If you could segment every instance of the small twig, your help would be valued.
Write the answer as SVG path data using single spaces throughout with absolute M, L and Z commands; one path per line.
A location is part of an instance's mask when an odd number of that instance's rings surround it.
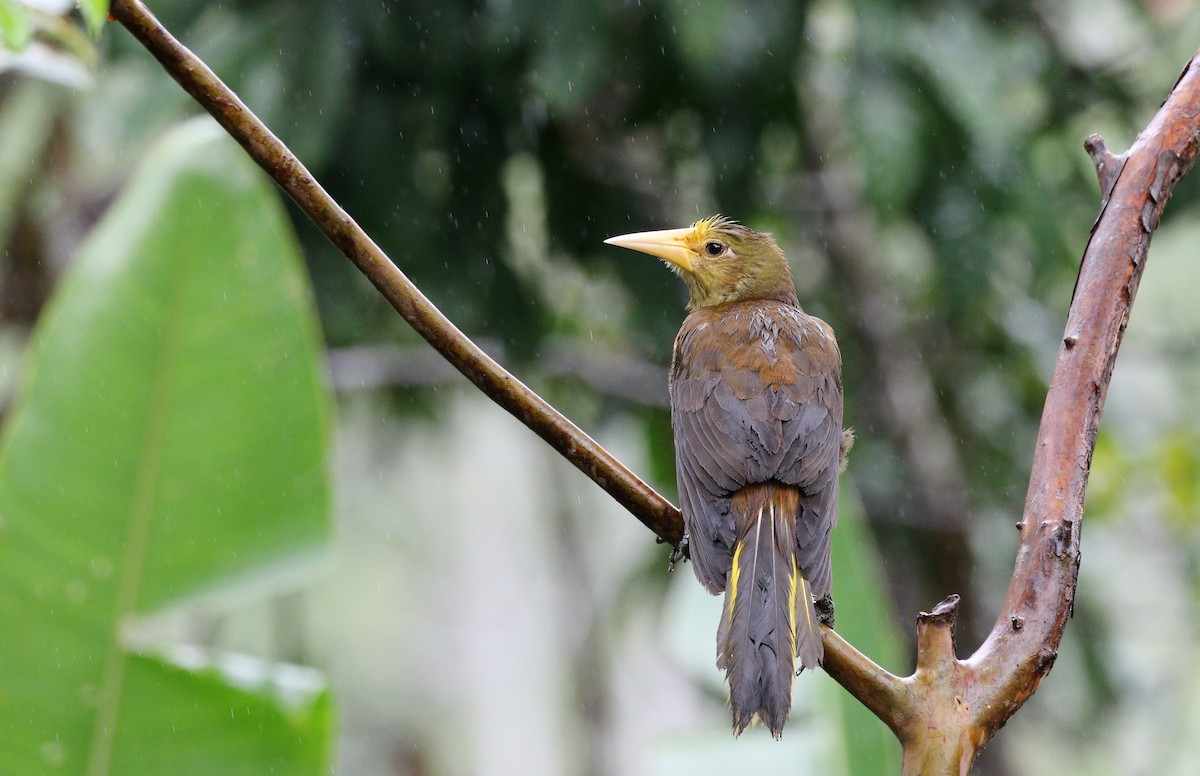
M 1095 133 L 1086 137 L 1084 141 L 1084 148 L 1089 154 L 1095 167 L 1100 187 L 1101 197 L 1100 213 L 1102 213 L 1109 200 L 1113 188 L 1124 165 L 1125 155 L 1115 156 L 1107 148 L 1102 137 Z

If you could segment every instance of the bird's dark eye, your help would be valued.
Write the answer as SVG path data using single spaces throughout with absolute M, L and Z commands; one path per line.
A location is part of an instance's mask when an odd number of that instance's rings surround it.
M 725 247 L 723 243 L 716 241 L 710 241 L 705 244 L 704 249 L 705 252 L 708 256 L 713 257 L 719 256 L 724 251 Z

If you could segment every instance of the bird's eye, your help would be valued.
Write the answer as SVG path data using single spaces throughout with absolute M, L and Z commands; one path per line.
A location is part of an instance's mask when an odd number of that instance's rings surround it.
M 707 255 L 714 258 L 724 252 L 725 248 L 723 243 L 716 241 L 710 241 L 705 244 L 704 250 Z

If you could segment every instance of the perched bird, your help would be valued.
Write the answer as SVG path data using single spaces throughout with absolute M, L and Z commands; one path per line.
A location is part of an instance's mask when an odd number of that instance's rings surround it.
M 717 638 L 717 665 L 726 671 L 735 734 L 740 735 L 757 715 L 778 739 L 788 718 L 797 656 L 803 668 L 815 668 L 824 656 L 814 601 L 830 594 L 830 540 L 837 518 L 839 464 L 853 437 L 842 432 L 843 396 L 840 353 L 831 326 L 801 310 L 788 262 L 772 237 L 716 215 L 685 228 L 628 234 L 604 242 L 663 258 L 689 287 L 689 312 L 675 341 L 670 377 L 670 400 L 679 495 L 690 556 L 698 580 L 713 594 L 726 592 Z

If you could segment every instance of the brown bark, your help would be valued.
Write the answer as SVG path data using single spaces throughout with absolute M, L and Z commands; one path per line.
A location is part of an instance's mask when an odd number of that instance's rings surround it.
M 1200 149 L 1200 55 L 1192 58 L 1163 107 L 1126 153 L 1118 157 L 1109 153 L 1097 135 L 1084 142 L 1096 165 L 1102 193 L 1102 206 L 1084 255 L 1042 417 L 1023 517 L 1018 526 L 1022 533 L 1013 577 L 1003 606 L 986 642 L 966 661 L 956 658 L 952 635 L 957 599 L 953 597 L 919 618 L 917 671 L 902 679 L 881 671 L 857 655 L 843 663 L 843 654 L 825 668 L 894 730 L 904 745 L 904 774 L 966 774 L 981 748 L 1036 689 L 1053 666 L 1066 622 L 1071 614 L 1080 559 L 1080 534 L 1086 484 L 1108 385 L 1153 234 L 1172 189 L 1193 164 Z
M 1193 163 L 1200 148 L 1200 52 L 1189 63 L 1163 107 L 1125 155 L 1114 157 L 1094 135 L 1087 143 L 1101 180 L 1104 200 L 1084 256 L 1062 344 L 1046 400 L 1023 517 L 1015 570 L 1004 605 L 988 639 L 968 660 L 955 656 L 953 630 L 958 600 L 953 596 L 918 618 L 918 663 L 912 676 L 901 678 L 884 671 L 829 629 L 825 629 L 825 670 L 894 730 L 904 746 L 904 774 L 962 774 L 968 772 L 979 750 L 1038 687 L 1052 666 L 1074 598 L 1085 487 L 1105 395 L 1154 229 L 1172 189 Z M 173 38 L 138 0 L 114 0 L 111 12 L 280 185 L 429 343 L 490 397 L 539 434 L 667 542 L 676 543 L 683 533 L 679 512 L 544 401 L 480 351 L 431 304 L 305 170 L 303 166 L 204 64 Z

